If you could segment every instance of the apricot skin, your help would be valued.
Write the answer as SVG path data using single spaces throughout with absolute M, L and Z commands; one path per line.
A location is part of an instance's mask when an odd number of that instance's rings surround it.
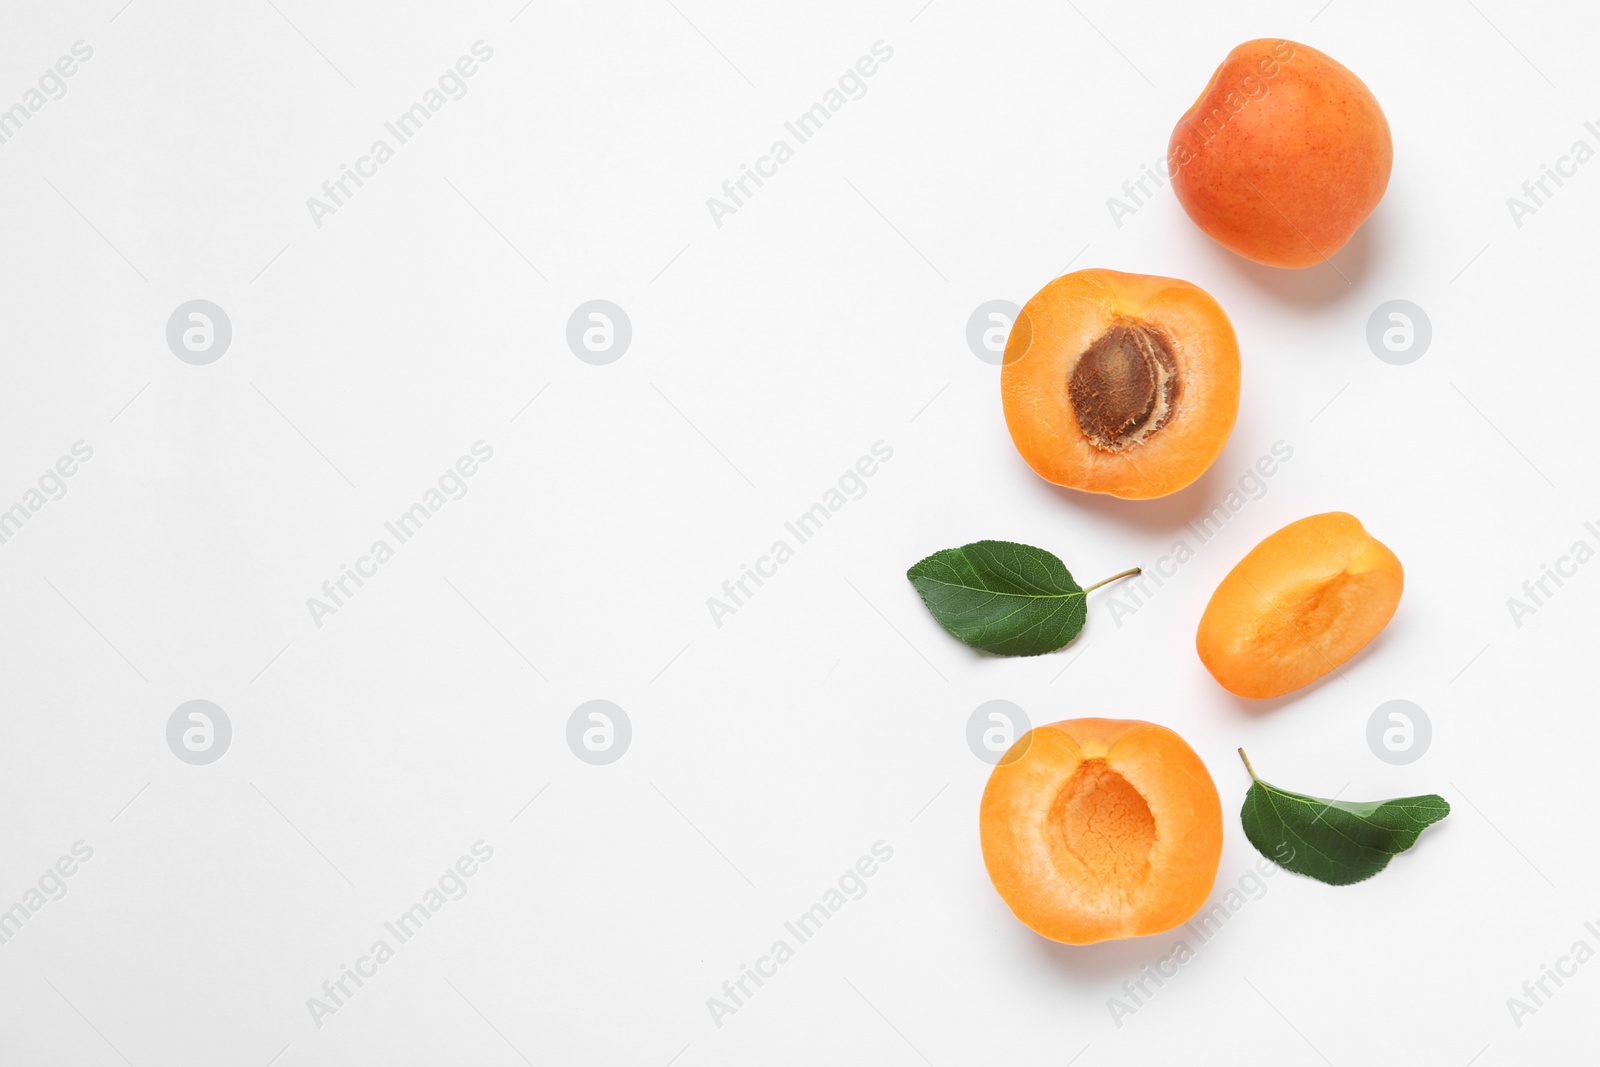
M 1130 499 L 1161 497 L 1190 485 L 1220 456 L 1237 418 L 1240 387 L 1240 360 L 1236 336 L 1227 315 L 1210 295 L 1185 280 L 1091 268 L 1055 278 L 1029 300 L 1016 319 L 1006 345 L 1001 376 L 1002 397 L 1008 429 L 1019 452 L 1037 474 L 1055 484 Z M 1068 391 L 1074 364 L 1111 328 L 1128 323 L 1158 331 L 1172 345 L 1178 384 L 1173 408 L 1164 425 L 1139 444 L 1119 453 L 1095 448 L 1079 424 Z
M 1294 691 L 1335 670 L 1366 646 L 1387 624 L 1397 609 L 1403 587 L 1403 569 L 1395 554 L 1369 534 L 1355 517 L 1339 511 L 1304 518 L 1270 535 L 1247 554 L 1221 582 L 1204 611 L 1197 633 L 1196 648 L 1203 663 L 1223 688 L 1239 696 L 1262 700 Z
M 1360 78 L 1333 59 L 1305 45 L 1287 41 L 1255 40 L 1238 46 L 1227 56 L 1193 107 L 1178 122 L 1169 141 L 1168 166 L 1176 196 L 1194 222 L 1213 239 L 1241 256 L 1270 266 L 1300 268 L 1323 262 L 1342 248 L 1380 202 L 1390 178 L 1393 153 L 1389 125 L 1376 99 Z
M 1217 791 L 1203 762 L 1182 738 L 1168 728 L 1143 721 L 1082 718 L 1037 727 L 1016 742 L 991 774 L 980 807 L 980 834 L 985 865 L 996 890 L 1020 921 L 1047 938 L 1074 945 L 1161 933 L 1191 919 L 1211 893 L 1222 851 L 1222 813 Z

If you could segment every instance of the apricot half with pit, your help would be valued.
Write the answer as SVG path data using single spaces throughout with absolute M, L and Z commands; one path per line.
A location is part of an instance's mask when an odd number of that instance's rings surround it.
M 1389 181 L 1393 155 L 1389 125 L 1376 99 L 1360 78 L 1332 58 L 1308 46 L 1284 40 L 1254 40 L 1238 46 L 1224 59 L 1194 105 L 1179 119 L 1169 141 L 1168 167 L 1176 197 L 1196 224 L 1213 239 L 1241 256 L 1270 266 L 1298 268 L 1322 262 L 1342 248 L 1380 202 Z
M 984 861 L 992 883 L 1012 912 L 1035 932 L 1059 942 L 1080 944 L 1160 933 L 1184 923 L 1200 909 L 1213 887 L 1222 848 L 1222 813 L 1217 791 L 1202 760 L 1179 735 L 1163 726 L 1136 720 L 1081 718 L 1036 727 L 1017 741 L 992 772 L 980 803 L 980 832 Z
M 1304 518 L 1270 535 L 1253 549 L 1224 578 L 1207 605 L 1197 630 L 1196 647 L 1202 662 L 1221 685 L 1234 694 L 1250 698 L 1271 698 L 1296 690 L 1339 668 L 1370 642 L 1387 625 L 1397 609 L 1403 586 L 1403 568 L 1393 552 L 1369 534 L 1354 516 L 1338 511 Z
M 1001 378 L 1005 417 L 1015 446 L 1034 471 L 1053 483 L 1085 491 L 1138 499 L 1158 497 L 1180 490 L 1199 477 L 1221 453 L 1235 422 L 1239 403 L 1240 361 L 1236 337 L 1226 314 L 1206 292 L 1185 281 L 1092 268 L 1059 277 L 1035 294 L 1019 313 L 1005 347 Z

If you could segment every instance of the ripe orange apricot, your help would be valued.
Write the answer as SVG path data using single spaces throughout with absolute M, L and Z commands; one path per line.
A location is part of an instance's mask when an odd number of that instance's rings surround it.
M 1227 56 L 1193 106 L 1179 119 L 1169 142 L 1168 166 L 1175 194 L 1194 222 L 1213 239 L 1243 257 L 1277 267 L 1303 267 L 1322 262 L 1342 248 L 1381 200 L 1390 176 L 1393 153 L 1389 125 L 1374 95 L 1354 73 L 1320 51 L 1290 41 L 1254 40 L 1238 46 Z
M 1163 726 L 1141 721 L 1082 717 L 1037 727 L 1016 742 L 992 772 L 980 803 L 980 832 L 984 861 L 993 885 L 1016 916 L 1033 930 L 1056 941 L 1078 944 L 1161 933 L 1189 920 L 1205 902 L 1214 883 L 1222 848 L 1222 814 L 1218 793 L 1201 759 L 1179 735 Z
M 1164 496 L 1193 483 L 1221 453 L 1236 420 L 1240 386 L 1240 361 L 1236 337 L 1226 314 L 1206 292 L 1182 280 L 1096 269 L 1067 274 L 1047 284 L 1022 307 L 1006 343 L 1001 378 L 1005 416 L 1015 446 L 1034 471 L 1057 485 L 1134 499 Z
M 1221 685 L 1238 696 L 1268 699 L 1293 691 L 1338 668 L 1370 642 L 1392 618 L 1402 594 L 1403 572 L 1399 559 L 1386 546 L 1372 537 L 1355 517 L 1340 511 L 1306 517 L 1270 535 L 1253 549 L 1225 577 L 1207 605 L 1198 628 L 1196 646 L 1202 662 Z

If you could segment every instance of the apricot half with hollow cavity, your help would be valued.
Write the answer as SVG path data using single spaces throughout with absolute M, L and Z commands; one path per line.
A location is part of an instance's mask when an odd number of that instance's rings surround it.
M 1019 313 L 1005 347 L 1001 379 L 1005 417 L 1015 446 L 1034 471 L 1053 483 L 1085 491 L 1138 499 L 1165 496 L 1194 482 L 1220 454 L 1236 421 L 1240 386 L 1240 361 L 1236 337 L 1226 314 L 1207 293 L 1186 281 L 1093 268 L 1058 277 L 1033 296 Z
M 1393 552 L 1369 534 L 1355 517 L 1339 511 L 1302 518 L 1267 537 L 1242 559 L 1221 582 L 1204 611 L 1195 642 L 1201 661 L 1221 685 L 1234 694 L 1250 698 L 1271 698 L 1296 690 L 1343 665 L 1373 639 L 1394 616 L 1403 590 L 1403 568 Z
M 1078 944 L 1160 933 L 1182 924 L 1196 913 L 1210 894 L 1222 853 L 1222 812 L 1216 789 L 1199 755 L 1173 730 L 1144 721 L 1082 718 L 1036 727 L 1016 742 L 992 772 L 980 803 L 980 834 L 985 865 L 996 890 L 1015 915 L 1035 932 L 1059 942 Z

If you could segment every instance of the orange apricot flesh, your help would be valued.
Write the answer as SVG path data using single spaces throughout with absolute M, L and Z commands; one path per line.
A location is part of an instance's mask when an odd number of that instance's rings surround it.
M 1223 61 L 1195 104 L 1179 120 L 1169 140 L 1168 167 L 1176 196 L 1193 221 L 1213 239 L 1241 256 L 1270 266 L 1300 268 L 1323 262 L 1343 247 L 1380 202 L 1390 178 L 1393 152 L 1389 126 L 1378 102 L 1360 78 L 1332 58 L 1305 45 L 1283 40 L 1254 40 L 1236 47 Z
M 1221 582 L 1205 609 L 1197 631 L 1196 647 L 1203 664 L 1223 687 L 1236 695 L 1259 699 L 1277 697 L 1300 688 L 1341 667 L 1372 640 L 1395 614 L 1403 588 L 1403 569 L 1397 557 L 1348 513 L 1332 512 L 1304 518 L 1272 534 L 1250 551 Z
M 1017 741 L 992 772 L 980 803 L 980 833 L 985 866 L 997 891 L 1019 920 L 1044 937 L 1074 945 L 1160 933 L 1184 923 L 1200 909 L 1212 889 L 1222 848 L 1222 815 L 1218 793 L 1201 759 L 1179 735 L 1163 726 L 1136 720 L 1081 718 L 1037 727 Z
M 1007 427 L 1019 452 L 1034 471 L 1054 484 L 1136 500 L 1166 495 L 1192 484 L 1221 453 L 1238 415 L 1240 363 L 1237 339 L 1226 314 L 1208 294 L 1190 283 L 1176 279 L 1095 269 L 1064 275 L 1044 286 L 1022 309 L 1007 340 L 1000 379 Z

